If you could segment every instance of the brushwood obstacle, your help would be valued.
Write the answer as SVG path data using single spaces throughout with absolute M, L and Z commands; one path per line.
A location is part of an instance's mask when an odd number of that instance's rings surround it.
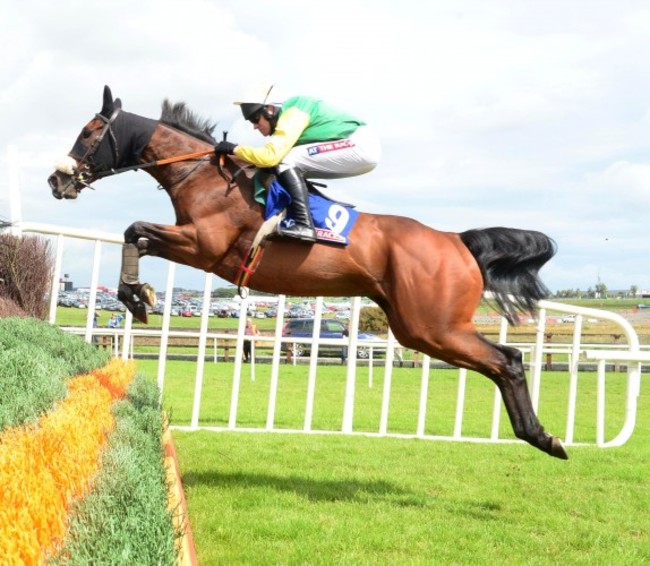
M 467 370 L 457 370 L 456 400 L 452 431 L 447 434 L 431 434 L 427 427 L 427 416 L 435 392 L 431 384 L 431 370 L 436 367 L 436 361 L 422 355 L 416 427 L 410 432 L 391 432 L 389 425 L 393 369 L 397 364 L 394 353 L 400 346 L 389 331 L 387 339 L 362 342 L 371 354 L 361 367 L 356 354 L 359 346 L 358 327 L 361 298 L 352 298 L 348 336 L 344 338 L 321 338 L 316 330 L 311 338 L 286 338 L 282 336 L 286 296 L 277 297 L 277 315 L 274 336 L 255 336 L 255 343 L 272 351 L 268 400 L 264 427 L 253 428 L 239 425 L 238 412 L 243 371 L 242 356 L 249 299 L 241 299 L 237 334 L 207 331 L 214 275 L 205 274 L 200 324 L 198 332 L 179 332 L 171 329 L 172 302 L 176 265 L 169 261 L 161 329 L 134 328 L 128 311 L 122 328 L 96 328 L 93 323 L 102 257 L 105 247 L 122 245 L 122 236 L 118 234 L 18 221 L 10 228 L 16 233 L 32 233 L 54 238 L 55 260 L 49 304 L 49 321 L 55 325 L 64 247 L 68 240 L 89 240 L 94 244 L 85 326 L 64 329 L 82 335 L 89 342 L 108 335 L 114 355 L 126 359 L 134 356 L 134 343 L 155 336 L 159 341 L 157 382 L 163 395 L 170 341 L 179 336 L 195 338 L 197 346 L 192 412 L 189 424 L 175 427 L 189 430 L 359 434 L 477 442 L 520 442 L 500 435 L 502 404 L 499 391 L 495 386 L 489 428 L 484 436 L 463 434 L 463 420 L 468 408 L 466 404 Z M 636 332 L 627 320 L 616 313 L 540 300 L 534 343 L 525 343 L 509 341 L 507 322 L 501 318 L 498 342 L 520 348 L 529 371 L 530 389 L 535 411 L 539 409 L 543 391 L 545 358 L 551 355 L 561 356 L 567 360 L 563 374 L 566 410 L 564 441 L 566 446 L 592 444 L 601 447 L 622 446 L 634 432 L 642 368 L 650 365 L 650 351 L 641 347 Z M 323 430 L 313 424 L 319 346 L 338 346 L 348 348 L 345 370 L 345 387 L 340 428 Z M 310 345 L 303 427 L 287 429 L 277 425 L 275 417 L 280 389 L 278 385 L 285 362 L 283 351 L 298 341 Z M 201 409 L 205 363 L 221 363 L 217 348 L 225 342 L 234 345 L 230 404 L 227 421 L 221 427 L 202 424 Z M 372 429 L 360 429 L 353 423 L 358 387 L 374 387 L 374 374 L 383 369 L 381 404 L 377 426 Z M 576 433 L 576 416 L 580 409 L 579 382 L 586 379 L 596 382 L 596 414 L 593 431 Z M 623 341 L 613 345 L 585 343 L 582 330 L 584 318 L 608 321 L 618 326 Z M 572 341 L 565 344 L 549 342 L 547 324 L 550 312 L 574 315 Z M 324 298 L 315 298 L 314 329 L 319 329 Z M 614 405 L 608 401 L 609 386 L 613 382 L 624 399 Z M 246 375 L 255 380 L 255 357 Z M 381 363 L 372 354 L 380 350 L 386 353 Z M 367 371 L 367 383 L 360 380 L 361 370 Z M 223 365 L 222 371 L 228 372 L 231 365 Z M 613 433 L 609 420 L 617 423 Z

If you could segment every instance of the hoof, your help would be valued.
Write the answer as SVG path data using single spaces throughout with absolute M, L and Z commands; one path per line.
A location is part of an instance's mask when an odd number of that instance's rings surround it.
M 142 286 L 138 294 L 141 300 L 148 304 L 152 309 L 155 305 L 156 301 L 156 296 L 154 288 L 150 285 L 145 283 Z
M 559 459 L 568 460 L 568 456 L 560 439 L 556 437 L 552 437 L 550 449 L 549 454 Z
M 148 324 L 148 318 L 145 303 L 141 301 L 132 306 L 129 306 L 129 309 L 135 319 L 144 324 Z

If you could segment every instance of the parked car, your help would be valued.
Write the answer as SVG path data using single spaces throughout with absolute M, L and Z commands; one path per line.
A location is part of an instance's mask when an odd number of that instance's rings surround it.
M 283 329 L 283 337 L 310 338 L 313 336 L 314 324 L 314 318 L 297 318 L 288 320 Z M 320 338 L 342 338 L 348 335 L 348 329 L 340 320 L 327 318 L 321 319 Z M 321 345 L 319 347 L 319 355 L 326 355 L 324 354 L 336 355 L 342 358 L 347 358 L 347 346 Z M 310 345 L 303 343 L 282 343 L 282 351 L 291 349 L 295 355 L 300 356 L 309 355 L 310 351 Z M 366 340 L 376 340 L 381 339 L 377 336 L 368 332 L 363 332 L 358 335 L 359 341 Z M 357 357 L 363 359 L 369 358 L 369 348 L 357 346 Z
M 370 347 L 366 347 L 357 345 L 357 357 L 361 359 L 368 359 L 370 356 Z M 369 340 L 381 340 L 381 337 L 371 333 L 367 332 L 359 332 L 358 337 L 358 341 Z M 373 358 L 379 354 L 385 355 L 386 349 L 381 347 L 381 352 L 373 351 Z

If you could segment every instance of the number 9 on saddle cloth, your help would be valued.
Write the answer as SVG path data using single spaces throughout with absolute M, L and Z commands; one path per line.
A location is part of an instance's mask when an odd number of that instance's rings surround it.
M 321 194 L 309 193 L 309 204 L 317 235 L 318 240 L 347 245 L 349 233 L 357 219 L 359 214 L 352 206 L 333 201 Z M 289 207 L 291 196 L 278 181 L 274 180 L 266 192 L 265 219 L 272 217 L 287 208 L 287 217 L 281 222 L 289 227 L 293 221 Z M 256 200 L 260 193 L 256 190 Z

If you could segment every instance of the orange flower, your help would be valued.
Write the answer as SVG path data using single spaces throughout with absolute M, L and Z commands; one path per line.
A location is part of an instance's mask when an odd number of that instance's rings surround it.
M 113 400 L 123 396 L 134 374 L 134 365 L 113 359 L 103 368 L 68 380 L 68 395 L 55 409 L 40 419 L 37 425 L 9 429 L 0 435 L 0 563 L 15 563 L 36 564 L 55 549 L 55 544 L 64 537 L 68 509 L 71 502 L 85 494 L 101 463 L 101 453 L 114 424 L 111 408 Z

